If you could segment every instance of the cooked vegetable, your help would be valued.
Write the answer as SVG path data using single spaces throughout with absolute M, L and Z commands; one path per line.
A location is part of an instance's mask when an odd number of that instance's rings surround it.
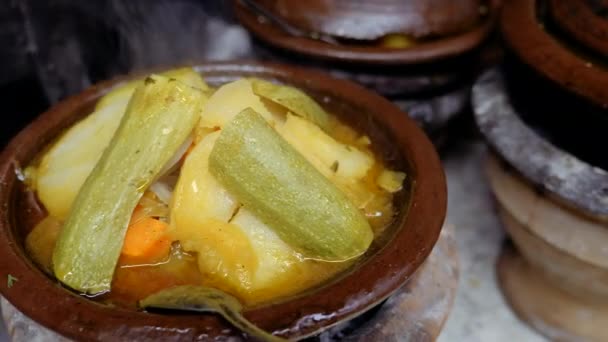
M 25 241 L 25 245 L 33 260 L 47 272 L 52 273 L 51 258 L 56 241 L 62 226 L 60 221 L 51 216 L 48 216 L 41 221 L 40 221 L 28 235 Z
M 403 49 L 408 48 L 416 44 L 416 39 L 404 34 L 388 34 L 380 39 L 380 45 L 384 47 L 398 49 Z
M 144 79 L 136 79 L 117 86 L 115 87 L 100 99 L 95 106 L 96 110 L 99 110 L 108 105 L 118 102 L 128 102 L 137 87 L 142 86 Z M 180 68 L 167 71 L 159 74 L 168 78 L 174 78 L 185 84 L 203 91 L 207 91 L 210 89 L 199 73 L 191 68 L 185 67 L 187 68 Z
M 277 127 L 277 131 L 321 173 L 333 183 L 339 190 L 343 192 L 356 207 L 364 211 L 366 215 L 377 213 L 377 200 L 382 200 L 382 196 L 377 198 L 371 190 L 366 180 L 376 162 L 372 155 L 368 152 L 364 152 L 352 146 L 341 143 L 310 122 L 294 115 L 288 114 L 284 125 Z M 352 135 L 348 130 L 342 129 L 345 134 Z M 375 187 L 375 177 L 373 181 Z
M 322 175 L 268 125 L 262 117 L 251 109 L 246 109 L 235 117 L 229 124 L 224 127 L 209 157 L 209 168 L 212 174 L 248 209 L 269 226 L 286 242 L 301 252 L 305 257 L 330 261 L 343 261 L 359 256 L 367 250 L 373 238 L 373 233 L 366 219 L 336 187 Z
M 191 133 L 198 120 L 205 98 L 201 91 L 169 78 L 158 76 L 146 78 L 145 84 L 137 88 L 129 103 L 127 111 L 109 145 L 80 190 L 58 240 L 53 256 L 53 264 L 55 275 L 60 281 L 74 289 L 87 293 L 97 293 L 109 290 L 114 270 L 122 247 L 125 234 L 131 215 L 144 191 Z
M 134 258 L 156 261 L 168 256 L 171 248 L 171 241 L 167 234 L 168 224 L 152 217 L 145 217 L 137 220 L 128 226 L 121 252 L 123 255 Z
M 210 290 L 198 286 L 216 288 L 225 300 L 225 292 L 247 306 L 261 305 L 294 295 L 318 285 L 351 266 L 393 219 L 393 193 L 401 189 L 405 174 L 389 170 L 373 154 L 370 139 L 326 112 L 314 99 L 297 89 L 256 79 L 241 79 L 214 89 L 208 88 L 198 73 L 190 69 L 177 69 L 149 79 L 129 82 L 114 88 L 98 102 L 94 113 L 68 129 L 24 173 L 24 182 L 35 190 L 50 214 L 27 237 L 26 246 L 32 258 L 66 285 L 82 293 L 93 294 L 111 290 L 109 294 L 95 298 L 105 303 L 133 308 L 141 299 L 163 290 L 159 306 L 181 301 L 208 304 Z M 170 288 L 183 285 L 196 285 L 174 290 Z M 179 305 L 177 309 L 188 309 L 188 305 Z M 128 113 L 124 114 L 131 97 Z
M 389 170 L 383 170 L 379 177 L 377 179 L 377 184 L 383 189 L 389 192 L 393 193 L 398 191 L 402 189 L 403 183 L 406 177 L 406 174 L 402 172 L 398 172 Z
M 199 269 L 205 278 L 205 284 L 236 294 L 246 303 L 255 303 L 280 295 L 285 291 L 300 285 L 304 288 L 312 282 L 302 270 L 301 263 L 293 249 L 279 238 L 273 230 L 261 222 L 250 212 L 240 205 L 232 195 L 209 173 L 208 158 L 220 132 L 214 132 L 206 137 L 193 149 L 184 162 L 179 180 L 174 192 L 171 216 L 171 235 L 174 240 L 179 240 L 183 249 L 190 252 L 196 252 Z M 285 286 L 286 283 L 297 284 L 293 286 Z
M 189 226 L 193 225 L 199 226 L 208 219 L 215 219 L 226 223 L 233 215 L 238 206 L 238 202 L 234 198 L 226 189 L 222 187 L 210 173 L 208 163 L 209 155 L 220 133 L 214 132 L 206 137 L 189 153 L 182 166 L 179 179 L 174 191 L 171 207 L 171 223 L 173 227 Z
M 350 182 L 356 181 L 364 177 L 373 165 L 375 161 L 373 157 L 365 153 L 354 147 L 338 142 L 333 138 L 314 124 L 308 121 L 294 115 L 288 114 L 285 124 L 277 128 L 277 130 L 285 140 L 299 152 L 323 174 L 330 178 L 334 176 L 346 179 Z
M 252 89 L 255 94 L 263 98 L 276 103 L 284 107 L 295 114 L 313 123 L 325 131 L 329 130 L 330 117 L 321 106 L 306 94 L 298 89 L 290 86 L 275 84 L 264 80 L 256 79 L 252 79 Z
M 130 225 L 136 222 L 140 219 L 147 217 L 153 217 L 165 219 L 169 217 L 169 210 L 168 206 L 161 201 L 152 191 L 146 191 L 140 200 L 131 218 Z
M 286 340 L 275 336 L 262 330 L 247 320 L 241 313 L 242 307 L 237 299 L 221 291 L 211 288 L 200 286 L 177 286 L 156 293 L 140 301 L 140 306 L 144 308 L 152 308 L 176 310 L 200 312 L 210 312 L 219 314 L 223 317 L 235 327 L 255 339 L 262 341 L 277 342 Z
M 93 113 L 69 129 L 53 146 L 44 156 L 39 164 L 35 185 L 38 197 L 50 214 L 55 217 L 62 220 L 67 217 L 73 202 L 77 195 L 79 190 L 99 159 L 119 124 L 127 105 L 127 101 L 113 103 Z
M 73 202 L 82 186 L 111 140 L 125 112 L 129 100 L 136 86 L 141 85 L 144 81 L 136 80 L 115 88 L 99 100 L 94 112 L 67 130 L 42 158 L 36 174 L 34 188 L 36 188 L 38 197 L 50 214 L 58 219 L 63 220 L 67 217 Z M 197 87 L 207 87 L 199 74 L 190 68 L 167 71 L 163 75 Z
M 205 104 L 200 123 L 201 130 L 206 128 L 208 133 L 210 129 L 220 128 L 229 122 L 238 114 L 246 108 L 251 108 L 261 115 L 272 125 L 282 122 L 284 120 L 281 112 L 264 103 L 252 90 L 251 81 L 246 79 L 241 79 L 221 86 L 210 98 L 208 102 Z
M 171 229 L 170 233 L 173 239 L 180 241 L 182 248 L 187 251 L 197 252 L 199 268 L 206 276 L 217 282 L 222 282 L 226 279 L 237 279 L 237 282 L 246 287 L 251 284 L 250 270 L 254 269 L 257 264 L 256 256 L 247 237 L 234 225 L 229 222 L 238 208 L 239 204 L 229 192 L 210 174 L 208 164 L 209 155 L 220 133 L 214 132 L 203 139 L 189 154 L 182 167 L 180 177 L 175 189 L 171 209 Z

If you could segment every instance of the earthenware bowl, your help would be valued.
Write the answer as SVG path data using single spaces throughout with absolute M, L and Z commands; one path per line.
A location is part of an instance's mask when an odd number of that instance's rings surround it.
M 367 44 L 332 44 L 303 36 L 295 36 L 266 20 L 261 20 L 258 14 L 253 12 L 238 0 L 234 0 L 236 17 L 255 37 L 268 44 L 277 48 L 307 57 L 321 60 L 338 62 L 380 65 L 402 65 L 426 63 L 461 55 L 477 47 L 488 35 L 491 31 L 502 0 L 489 0 L 487 7 L 483 8 L 477 24 L 467 30 L 449 35 L 441 36 L 404 49 L 398 49 L 382 47 Z
M 564 31 L 590 49 L 605 56 L 608 55 L 608 19 L 600 16 L 591 6 L 591 1 L 585 0 L 573 0 L 569 1 L 557 0 L 549 0 L 549 10 L 551 15 L 558 26 Z M 608 10 L 608 7 L 604 7 L 603 10 Z M 607 6 L 599 4 L 598 6 Z
M 462 0 L 455 2 L 451 0 L 383 0 L 371 2 L 367 1 L 339 0 L 310 0 L 303 2 L 287 0 L 247 0 L 248 5 L 256 4 L 275 17 L 306 32 L 323 34 L 338 38 L 360 40 L 374 40 L 389 34 L 404 34 L 418 39 L 433 36 L 445 36 L 466 31 L 472 27 L 478 22 L 480 15 L 481 0 Z
M 315 334 L 339 322 L 355 317 L 381 302 L 407 281 L 429 254 L 439 235 L 446 210 L 446 184 L 437 154 L 428 139 L 407 116 L 388 101 L 354 84 L 332 78 L 322 73 L 283 65 L 243 63 L 213 63 L 196 66 L 210 84 L 219 84 L 243 77 L 258 77 L 290 84 L 302 89 L 318 100 L 325 108 L 371 137 L 375 149 L 392 166 L 406 170 L 409 180 L 405 190 L 394 198 L 398 213 L 384 236 L 376 240 L 373 246 L 357 265 L 325 284 L 289 299 L 246 310 L 243 314 L 258 326 L 277 335 L 297 339 Z M 35 204 L 35 198 L 21 182 L 21 171 L 41 150 L 67 127 L 87 114 L 100 96 L 125 79 L 121 78 L 101 83 L 63 101 L 44 113 L 12 140 L 0 156 L 0 276 L 6 279 L 9 275 L 17 279 L 9 287 L 6 281 L 0 282 L 0 291 L 13 305 L 35 321 L 69 338 L 79 340 L 196 340 L 244 336 L 214 314 L 155 314 L 102 305 L 66 290 L 36 267 L 24 251 L 24 237 L 43 213 Z
M 584 341 L 604 341 L 608 335 L 604 323 L 608 318 L 608 251 L 605 247 L 608 241 L 608 172 L 563 149 L 561 143 L 541 125 L 532 125 L 525 119 L 526 115 L 516 103 L 515 95 L 507 86 L 508 71 L 493 69 L 482 75 L 473 88 L 473 105 L 475 118 L 480 131 L 490 146 L 490 157 L 486 166 L 487 177 L 496 199 L 499 216 L 517 251 L 507 243 L 497 263 L 498 282 L 507 301 L 522 320 L 552 340 Z M 554 112 L 544 108 L 545 121 L 549 121 L 545 114 Z M 536 93 L 542 89 L 534 87 Z
M 608 21 L 595 14 L 589 5 L 592 1 L 582 0 L 563 1 L 543 0 L 513 0 L 505 3 L 500 25 L 506 48 L 505 68 L 504 72 L 512 101 L 524 120 L 531 125 L 542 128 L 546 135 L 562 148 L 595 166 L 608 169 L 608 160 L 595 147 L 603 141 L 608 123 L 608 64 L 600 45 L 593 43 L 602 40 L 602 24 L 608 27 Z M 604 45 L 608 42 L 604 36 Z
M 556 31 L 548 20 L 546 10 L 547 0 L 513 0 L 505 2 L 500 21 L 501 31 L 507 46 L 522 62 L 530 67 L 545 78 L 571 93 L 605 110 L 608 106 L 608 72 L 605 55 L 589 53 L 577 47 L 577 42 L 565 39 Z M 560 2 L 565 3 L 558 7 L 553 6 L 555 12 L 567 3 L 573 3 L 567 6 L 573 7 L 577 0 Z M 580 14 L 571 17 L 573 25 L 580 18 Z M 598 17 L 594 19 L 606 22 Z

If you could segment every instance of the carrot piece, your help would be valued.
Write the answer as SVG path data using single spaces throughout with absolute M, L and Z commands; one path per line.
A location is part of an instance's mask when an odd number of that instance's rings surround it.
M 168 255 L 171 247 L 171 241 L 167 234 L 168 223 L 149 217 L 145 217 L 137 220 L 128 227 L 121 253 L 125 256 L 130 257 L 150 259 L 156 259 Z

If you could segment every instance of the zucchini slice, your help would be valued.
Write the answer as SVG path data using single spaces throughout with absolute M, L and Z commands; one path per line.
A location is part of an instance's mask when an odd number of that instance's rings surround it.
M 298 116 L 308 120 L 315 124 L 325 131 L 328 131 L 330 127 L 330 117 L 320 105 L 313 99 L 299 89 L 289 86 L 276 84 L 260 79 L 252 79 L 251 81 L 253 92 L 257 95 L 272 102 L 276 103 L 284 107 Z
M 53 255 L 53 265 L 55 276 L 64 284 L 83 293 L 95 294 L 109 290 L 115 267 L 119 257 L 129 220 L 134 209 L 146 188 L 153 182 L 161 170 L 192 132 L 200 116 L 205 97 L 201 91 L 173 79 L 155 75 L 147 78 L 143 85 L 137 88 L 130 101 L 125 114 L 114 136 L 80 190 L 58 239 Z
M 214 146 L 209 158 L 209 167 L 212 174 L 248 209 L 278 234 L 281 239 L 296 249 L 306 258 L 328 261 L 343 261 L 359 256 L 365 252 L 373 239 L 372 229 L 362 213 L 328 180 L 274 130 L 259 114 L 248 108 L 240 113 L 224 127 Z

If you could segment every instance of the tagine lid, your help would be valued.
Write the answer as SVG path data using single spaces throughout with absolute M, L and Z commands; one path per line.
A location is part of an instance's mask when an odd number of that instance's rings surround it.
M 426 22 L 420 19 L 418 30 L 412 30 L 405 39 L 414 38 L 406 48 L 394 48 L 380 44 L 378 40 L 372 40 L 383 36 L 391 30 L 374 28 L 366 32 L 365 25 L 359 23 L 378 21 L 378 16 L 360 11 L 355 16 L 347 17 L 343 14 L 337 17 L 350 23 L 346 25 L 339 25 L 341 36 L 337 36 L 303 28 L 261 6 L 259 1 L 249 0 L 233 0 L 235 18 L 263 43 L 280 50 L 318 60 L 345 63 L 355 63 L 375 66 L 402 65 L 417 65 L 445 60 L 466 54 L 481 45 L 493 30 L 503 0 L 473 1 L 482 4 L 476 7 L 475 19 L 468 25 L 457 26 L 465 29 L 452 31 L 444 30 L 445 34 L 432 34 L 418 38 L 412 34 L 421 34 L 439 30 L 433 26 L 425 26 Z M 278 24 L 259 11 L 252 9 L 252 3 L 282 22 Z M 450 4 L 447 8 L 453 8 L 464 6 L 460 1 L 444 1 Z M 288 2 L 296 6 L 308 7 L 308 2 Z M 302 32 L 295 34 L 284 28 L 285 24 Z M 264 3 L 275 4 L 270 0 L 265 0 Z M 393 9 L 388 17 L 398 11 Z M 376 1 L 373 6 L 382 7 Z M 432 5 L 434 12 L 439 6 Z M 346 35 L 352 38 L 339 39 Z M 366 6 L 372 6 L 370 2 L 365 2 Z M 336 3 L 349 3 L 345 0 Z M 338 22 L 335 18 L 330 21 Z M 358 5 L 363 1 L 356 1 Z M 405 3 L 419 3 L 414 1 Z
M 459 1 L 445 0 L 417 0 L 413 1 L 395 0 L 366 1 L 362 0 L 318 0 L 302 1 L 280 0 L 253 0 L 278 17 L 303 30 L 311 32 L 317 32 L 341 38 L 363 40 L 373 40 L 389 34 L 398 33 L 417 38 L 422 38 L 432 36 L 446 36 L 467 30 L 476 24 L 480 16 L 481 0 L 463 0 Z
M 549 0 L 548 7 L 551 16 L 557 25 L 574 39 L 586 47 L 604 56 L 608 56 L 608 15 L 601 16 L 601 13 L 608 13 L 608 1 L 593 0 L 571 0 L 567 1 L 559 0 Z
M 520 59 L 544 77 L 550 80 L 564 89 L 602 108 L 608 108 L 608 66 L 604 55 L 586 51 L 578 47 L 577 42 L 562 34 L 551 25 L 551 21 L 543 2 L 536 0 L 511 0 L 505 2 L 500 21 L 500 28 L 507 47 Z M 568 13 L 569 18 L 576 18 L 578 16 Z M 576 0 L 559 2 L 576 2 Z M 601 18 L 597 20 L 604 22 Z

